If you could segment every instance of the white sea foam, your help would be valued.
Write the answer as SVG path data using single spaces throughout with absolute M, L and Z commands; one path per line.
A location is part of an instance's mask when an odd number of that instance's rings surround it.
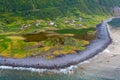
M 106 49 L 102 52 L 105 53 L 110 53 L 110 50 Z
M 43 72 L 47 70 L 48 69 L 42 69 L 30 68 L 18 67 L 6 66 L 0 66 L 0 69 L 4 69 L 13 70 L 23 70 L 35 72 Z
M 30 68 L 19 67 L 5 66 L 0 66 L 0 69 L 13 70 L 17 70 L 28 71 L 42 73 L 48 71 L 48 72 L 61 73 L 67 74 L 71 72 L 69 71 L 74 71 L 72 70 L 78 67 L 76 66 L 71 66 L 67 68 L 63 69 L 58 69 L 60 70 L 56 69 L 51 69 L 53 70 L 48 69 L 44 69 Z

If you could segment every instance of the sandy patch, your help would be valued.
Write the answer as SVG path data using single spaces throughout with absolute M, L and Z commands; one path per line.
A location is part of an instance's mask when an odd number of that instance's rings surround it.
M 120 73 L 120 28 L 114 29 L 109 26 L 109 30 L 111 37 L 113 41 L 112 44 L 110 44 L 108 48 L 107 48 L 102 52 L 98 55 L 97 55 L 93 58 L 89 60 L 89 63 L 86 63 L 82 65 L 80 65 L 79 69 L 83 70 L 83 72 L 88 73 L 90 75 L 96 75 L 96 76 L 105 78 L 105 77 L 111 80 L 120 80 L 120 75 L 119 77 Z

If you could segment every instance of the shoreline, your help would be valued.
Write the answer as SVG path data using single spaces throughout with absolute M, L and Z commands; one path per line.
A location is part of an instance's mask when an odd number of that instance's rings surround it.
M 94 57 L 90 59 L 89 58 L 89 62 L 81 65 L 79 66 L 78 66 L 77 70 L 77 74 L 81 74 L 82 71 L 85 75 L 86 72 L 88 75 L 95 75 L 101 78 L 105 78 L 105 80 L 107 79 L 110 80 L 120 80 L 120 75 L 119 77 L 120 71 L 120 26 L 116 28 L 116 27 L 109 25 L 108 24 L 108 28 L 111 38 L 112 38 L 112 42 L 105 50 L 101 52 L 97 55 Z M 117 25 L 117 22 L 116 23 Z
M 8 58 L 4 58 L 0 57 L 0 66 L 6 66 L 19 67 L 30 68 L 45 69 L 59 69 L 68 67 L 72 65 L 76 65 L 80 63 L 93 57 L 103 51 L 112 41 L 109 34 L 107 27 L 107 22 L 109 22 L 114 18 L 110 18 L 104 21 L 96 27 L 97 32 L 96 36 L 97 38 L 91 42 L 90 43 L 86 48 L 85 50 L 78 52 L 80 53 L 66 55 L 62 57 L 58 57 L 51 60 L 47 60 L 43 58 L 37 58 L 33 57 L 29 58 L 18 59 Z

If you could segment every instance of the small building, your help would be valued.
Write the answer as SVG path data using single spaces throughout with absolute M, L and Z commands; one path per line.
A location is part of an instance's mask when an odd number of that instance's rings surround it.
M 49 20 L 48 25 L 53 26 L 55 23 L 51 21 L 50 22 Z

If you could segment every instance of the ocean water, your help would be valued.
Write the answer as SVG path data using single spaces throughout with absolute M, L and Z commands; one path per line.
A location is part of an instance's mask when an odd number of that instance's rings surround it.
M 101 75 L 92 74 L 92 71 L 91 73 L 89 72 L 85 72 L 81 70 L 81 71 L 77 69 L 78 70 L 75 70 L 73 74 L 69 74 L 59 73 L 47 72 L 41 73 L 28 71 L 14 70 L 6 70 L 0 69 L 0 80 L 116 80 L 113 78 L 105 77 L 101 77 Z
M 120 18 L 114 18 L 113 20 L 108 23 L 108 24 L 112 26 L 112 28 L 119 28 L 120 26 Z
M 50 70 L 42 69 L 26 68 L 27 69 L 23 68 L 16 68 L 18 67 L 14 68 L 5 66 L 0 66 L 0 80 L 120 80 L 120 70 L 118 69 L 114 69 L 110 67 L 112 66 L 105 68 L 104 65 L 101 69 L 101 66 L 93 66 L 95 65 L 89 66 L 89 61 L 87 61 L 83 63 L 76 66 L 72 66 L 68 68 L 59 70 Z

